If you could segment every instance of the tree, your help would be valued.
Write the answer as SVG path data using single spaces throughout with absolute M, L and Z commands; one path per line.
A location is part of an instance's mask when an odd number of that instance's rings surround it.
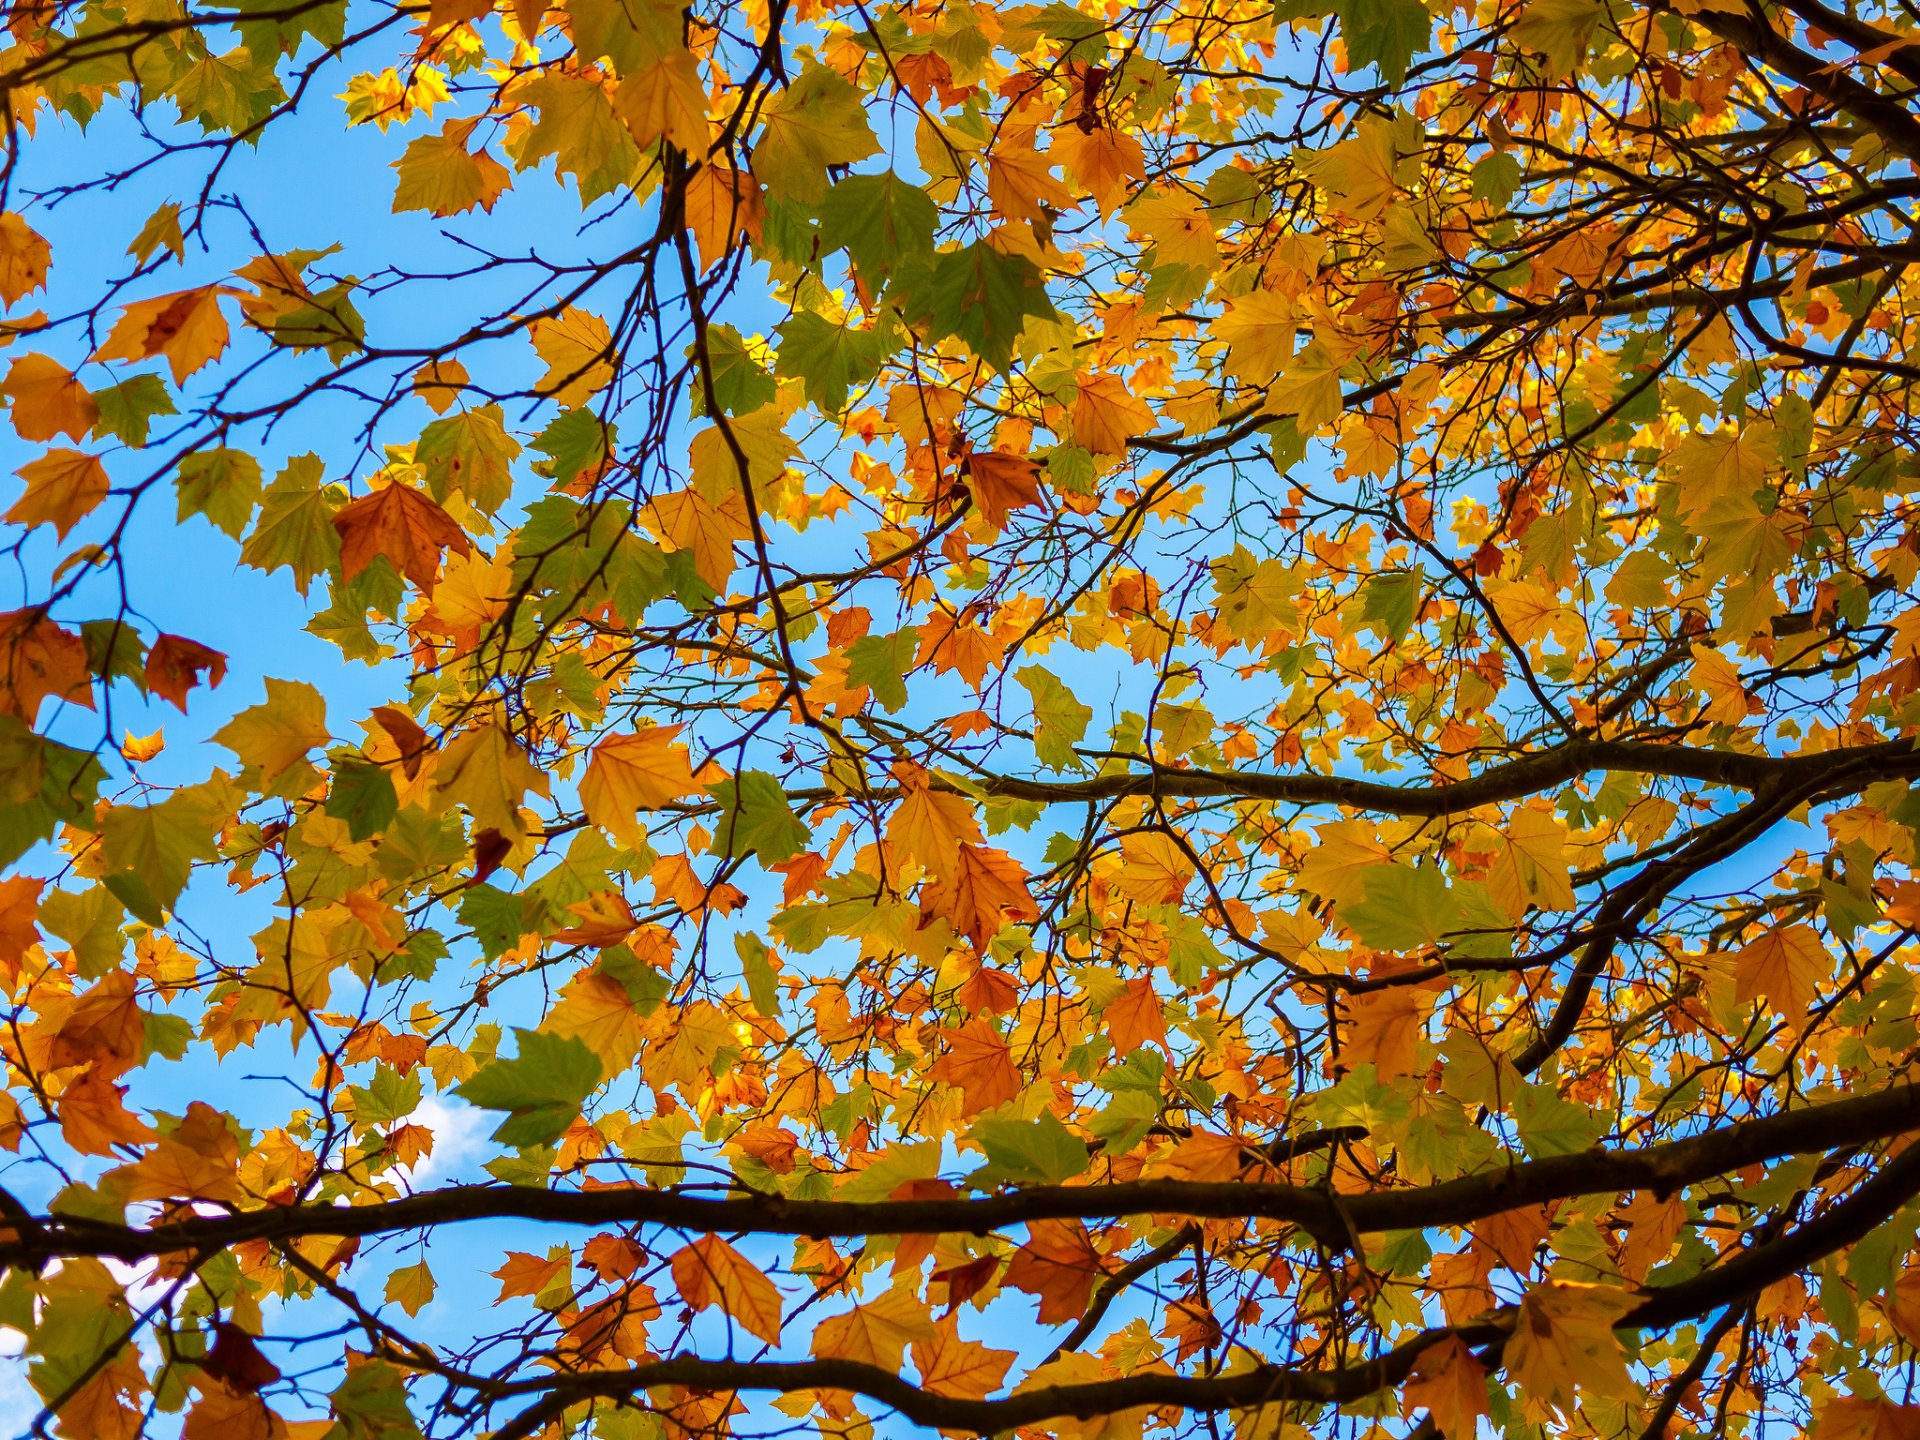
M 5 993 L 0 1324 L 22 1332 L 41 1433 L 235 1440 L 905 1433 L 1506 1435 L 1909 1434 L 1920 1319 L 1920 950 L 1920 616 L 1913 205 L 1920 192 L 1920 10 L 1808 0 L 1344 0 L 949 3 L 16 0 L 5 54 L 4 391 L 20 458 L 0 640 L 0 977 Z

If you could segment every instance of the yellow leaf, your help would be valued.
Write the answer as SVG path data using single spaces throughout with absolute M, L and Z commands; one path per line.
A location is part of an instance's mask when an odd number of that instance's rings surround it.
M 1507 1371 L 1527 1400 L 1572 1415 L 1577 1403 L 1576 1390 L 1597 1398 L 1625 1398 L 1634 1388 L 1614 1326 L 1615 1321 L 1636 1303 L 1634 1297 L 1617 1287 L 1569 1282 L 1548 1282 L 1532 1287 L 1521 1302 L 1513 1333 L 1503 1352 Z
M 716 1306 L 750 1333 L 774 1345 L 779 1342 L 783 1307 L 778 1290 L 762 1269 L 717 1236 L 708 1234 L 674 1254 L 669 1266 L 681 1297 L 690 1308 L 702 1310 Z
M 331 737 L 327 727 L 325 702 L 317 688 L 305 682 L 266 679 L 267 702 L 241 712 L 213 737 L 235 753 L 244 764 L 260 767 L 263 784 L 269 784 L 284 772 L 301 763 L 309 750 L 325 745 Z
M 133 763 L 138 763 L 154 758 L 165 748 L 163 730 L 157 727 L 149 736 L 137 737 L 128 729 L 121 748 L 122 757 Z
M 526 751 L 496 725 L 486 725 L 464 732 L 449 742 L 440 753 L 434 773 L 435 788 L 446 802 L 464 804 L 479 829 L 492 829 L 513 840 L 524 838 L 526 831 L 518 806 L 527 791 L 548 795 L 548 777 L 531 763 Z
M 1121 841 L 1122 866 L 1114 878 L 1115 887 L 1121 894 L 1148 904 L 1176 904 L 1195 876 L 1193 861 L 1174 837 L 1162 831 L 1127 834 Z
M 1546 910 L 1571 909 L 1576 901 L 1564 852 L 1568 830 L 1549 809 L 1530 805 L 1518 807 L 1498 826 L 1490 827 L 1486 835 L 1494 851 L 1484 879 L 1490 893 L 1510 918 L 1519 919 L 1532 905 Z
M 53 524 L 62 540 L 76 524 L 104 500 L 110 488 L 106 471 L 99 458 L 69 449 L 56 449 L 20 468 L 16 473 L 27 483 L 27 490 L 4 515 L 7 522 L 30 527 L 47 523 Z
M 957 867 L 960 844 L 978 844 L 982 838 L 971 802 L 963 795 L 932 790 L 923 783 L 911 788 L 888 821 L 887 840 L 921 865 L 927 872 L 940 878 L 950 877 Z
M 1298 160 L 1316 187 L 1335 201 L 1339 210 L 1352 219 L 1365 222 L 1378 219 L 1400 191 L 1399 172 L 1400 162 L 1392 125 L 1382 120 L 1364 121 L 1351 137 L 1323 151 L 1299 153 Z
M 1051 173 L 1054 157 L 1009 144 L 996 148 L 988 160 L 988 196 L 994 210 L 1004 218 L 1015 221 L 1046 222 L 1048 206 L 1057 211 L 1069 208 L 1074 204 L 1072 195 Z
M 1300 320 L 1292 299 L 1272 291 L 1259 290 L 1233 300 L 1211 326 L 1212 334 L 1230 346 L 1229 370 L 1235 375 L 1255 385 L 1266 384 L 1287 367 L 1292 357 Z
M 633 1063 L 647 1037 L 647 1028 L 626 987 L 615 976 L 593 966 L 569 982 L 539 1028 L 546 1032 L 580 1040 L 599 1057 L 606 1075 L 619 1075 Z
M 655 498 L 642 513 L 644 521 L 670 550 L 691 550 L 696 571 L 708 585 L 722 591 L 736 566 L 733 544 L 751 537 L 744 498 L 736 492 L 726 496 L 717 504 L 696 489 L 683 489 Z
M 442 218 L 478 208 L 489 212 L 512 183 L 509 171 L 484 151 L 468 151 L 468 142 L 477 120 L 448 120 L 439 135 L 414 138 L 393 166 L 399 176 L 392 208 L 395 213 L 422 209 Z
M 1304 437 L 1313 435 L 1323 426 L 1339 419 L 1344 403 L 1340 382 L 1341 365 L 1322 342 L 1315 340 L 1295 356 L 1284 374 L 1271 385 L 1267 393 L 1266 410 L 1277 415 L 1294 415 L 1299 433 Z
M 906 1289 L 892 1289 L 869 1303 L 856 1305 L 849 1312 L 822 1320 L 814 1332 L 809 1354 L 817 1358 L 853 1360 L 896 1372 L 901 1370 L 908 1345 L 933 1339 L 935 1327 L 927 1306 Z
M 1073 409 L 1072 429 L 1075 443 L 1093 454 L 1121 455 L 1125 453 L 1131 440 L 1153 428 L 1153 414 L 1150 407 L 1129 392 L 1124 378 L 1118 374 L 1103 373 L 1080 382 Z
M 609 328 L 603 318 L 571 305 L 558 316 L 535 321 L 529 328 L 533 346 L 548 368 L 536 386 L 536 392 L 553 397 L 566 408 L 577 408 L 612 381 L 616 357 Z
M 1084 132 L 1076 126 L 1065 126 L 1055 132 L 1052 151 L 1058 154 L 1065 172 L 1090 192 L 1105 219 L 1125 201 L 1130 182 L 1145 179 L 1145 156 L 1139 140 L 1122 128 L 1099 126 Z
M 1737 726 L 1743 724 L 1755 708 L 1755 703 L 1740 682 L 1738 672 L 1733 663 L 1708 646 L 1696 645 L 1692 647 L 1694 662 L 1689 673 L 1690 682 L 1706 701 L 1701 711 L 1701 718 L 1710 722 Z
M 642 812 L 655 811 L 702 788 L 691 771 L 691 751 L 676 739 L 684 726 L 653 726 L 631 734 L 607 736 L 596 745 L 580 785 L 580 797 L 588 818 L 630 847 L 639 850 L 647 844 Z
M 654 60 L 651 64 L 622 79 L 615 96 L 614 109 L 639 146 L 646 147 L 663 138 L 695 160 L 705 159 L 709 143 L 706 91 L 701 81 L 697 59 L 687 50 L 682 49 Z
M 969 1399 L 983 1399 L 1002 1385 L 1006 1374 L 1018 1352 L 993 1348 L 959 1337 L 956 1319 L 951 1314 L 936 1324 L 930 1337 L 912 1342 L 911 1355 L 920 1374 L 922 1387 L 932 1393 Z
M 62 433 L 76 440 L 84 438 L 99 418 L 99 408 L 91 395 L 66 368 L 47 355 L 35 353 L 14 360 L 0 388 L 10 401 L 12 425 L 23 440 L 44 441 Z

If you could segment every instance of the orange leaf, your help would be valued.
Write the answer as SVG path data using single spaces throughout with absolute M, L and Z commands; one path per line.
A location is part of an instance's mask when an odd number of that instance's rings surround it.
M 1766 933 L 1743 948 L 1735 958 L 1736 1004 L 1745 1005 L 1763 997 L 1772 1011 L 1793 1023 L 1802 1020 L 1815 997 L 1819 981 L 1834 963 L 1812 927 L 1797 924 Z
M 956 931 L 969 937 L 978 950 L 984 951 L 1007 919 L 1018 922 L 1038 919 L 1038 912 L 1027 885 L 1027 874 L 1018 862 L 1002 850 L 962 843 L 952 880 L 922 891 L 923 921 L 938 915 L 948 919 Z
M 1406 1407 L 1427 1409 L 1438 1429 L 1452 1440 L 1473 1440 L 1477 1419 L 1488 1414 L 1487 1371 L 1464 1342 L 1450 1335 L 1421 1351 L 1403 1391 Z
M 428 496 L 396 482 L 345 505 L 332 516 L 331 523 L 340 536 L 343 579 L 350 581 L 367 568 L 376 556 L 384 556 L 397 571 L 423 590 L 430 590 L 437 579 L 443 550 L 450 549 L 464 556 L 471 548 L 468 538 L 451 516 Z
M 1165 1046 L 1167 1037 L 1163 999 L 1155 992 L 1150 975 L 1131 979 L 1121 995 L 1107 1005 L 1101 1016 L 1102 1025 L 1113 1045 L 1116 1056 L 1127 1056 L 1144 1044 Z
M 491 1275 L 502 1282 L 498 1299 L 502 1301 L 519 1296 L 535 1296 L 571 1267 L 570 1255 L 563 1247 L 556 1247 L 556 1251 L 544 1257 L 522 1252 L 508 1252 L 505 1262 Z
M 146 656 L 144 675 L 146 689 L 173 703 L 184 715 L 188 691 L 201 682 L 201 672 L 205 672 L 205 683 L 211 688 L 219 685 L 226 674 L 226 655 L 185 637 L 162 633 L 158 637 Z
M 926 1306 L 907 1290 L 896 1289 L 884 1293 L 870 1303 L 856 1305 L 851 1311 L 821 1321 L 814 1333 L 809 1354 L 817 1358 L 852 1360 L 897 1372 L 901 1367 L 909 1344 L 932 1339 L 936 1328 Z
M 113 1156 L 115 1144 L 138 1145 L 154 1140 L 155 1131 L 123 1105 L 127 1087 L 115 1085 L 111 1080 L 90 1071 L 69 1084 L 59 1098 L 58 1111 L 64 1141 L 76 1151 L 84 1155 Z
M 968 455 L 963 463 L 963 475 L 976 510 L 996 528 L 1004 528 L 1010 511 L 1028 506 L 1040 506 L 1045 503 L 1040 489 L 1038 466 L 1030 457 L 997 451 L 979 451 Z
M 1105 1261 L 1081 1221 L 1043 1220 L 1029 1224 L 1029 1240 L 1012 1257 L 1003 1280 L 1004 1285 L 1041 1296 L 1038 1318 L 1042 1325 L 1063 1323 L 1081 1317 L 1093 1290 L 1105 1272 Z
M 0 880 L 0 974 L 5 976 L 9 986 L 28 950 L 39 941 L 40 935 L 36 921 L 39 899 L 46 885 L 46 881 L 23 876 L 13 876 Z
M 229 328 L 218 301 L 225 287 L 209 286 L 140 301 L 125 307 L 105 343 L 90 357 L 95 362 L 118 359 L 135 362 L 162 355 L 167 358 L 175 383 L 180 384 L 201 367 L 217 358 L 228 344 Z
M 1073 407 L 1072 430 L 1075 443 L 1093 454 L 1121 455 L 1125 453 L 1131 440 L 1153 428 L 1154 419 L 1151 408 L 1128 391 L 1125 380 L 1117 374 L 1105 373 L 1081 381 Z
M 99 408 L 92 396 L 68 370 L 52 357 L 35 353 L 14 360 L 0 388 L 10 402 L 13 427 L 23 440 L 44 441 L 62 433 L 77 441 L 85 437 L 99 418 Z
M 783 1305 L 778 1291 L 764 1270 L 717 1236 L 707 1235 L 674 1254 L 669 1266 L 682 1299 L 696 1311 L 716 1306 L 750 1333 L 772 1344 L 779 1341 Z
M 0 300 L 9 306 L 45 284 L 50 262 L 50 245 L 43 237 L 29 227 L 22 217 L 12 212 L 0 213 Z
M 26 491 L 4 515 L 7 522 L 28 527 L 44 524 L 53 524 L 58 537 L 63 540 L 72 528 L 106 498 L 110 487 L 106 471 L 99 458 L 72 449 L 54 449 L 15 472 L 27 483 Z
M 86 646 L 79 636 L 60 627 L 38 610 L 25 609 L 0 614 L 0 713 L 11 715 L 27 725 L 33 724 L 43 701 L 47 696 L 93 708 Z
M 646 848 L 647 834 L 640 812 L 659 810 L 671 802 L 702 789 L 692 772 L 690 749 L 676 741 L 683 725 L 653 726 L 631 734 L 607 736 L 596 745 L 580 785 L 580 798 L 588 819 L 634 849 Z
M 996 1107 L 1018 1094 L 1023 1083 L 1010 1048 L 985 1019 L 973 1019 L 960 1029 L 946 1032 L 946 1050 L 927 1071 L 929 1079 L 961 1086 L 966 1114 L 973 1114 Z
M 951 1315 L 936 1324 L 931 1337 L 913 1342 L 910 1353 L 920 1374 L 922 1387 L 931 1393 L 968 1399 L 982 1399 L 1000 1387 L 1018 1352 L 991 1348 L 959 1338 L 956 1320 Z

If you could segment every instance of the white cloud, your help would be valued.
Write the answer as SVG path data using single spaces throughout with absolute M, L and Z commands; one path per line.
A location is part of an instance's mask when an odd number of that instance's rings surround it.
M 435 1136 L 434 1149 L 413 1168 L 399 1172 L 414 1189 L 453 1180 L 475 1177 L 461 1174 L 477 1159 L 489 1151 L 484 1139 L 495 1122 L 486 1113 L 459 1100 L 434 1096 L 424 1100 L 408 1120 L 433 1130 Z

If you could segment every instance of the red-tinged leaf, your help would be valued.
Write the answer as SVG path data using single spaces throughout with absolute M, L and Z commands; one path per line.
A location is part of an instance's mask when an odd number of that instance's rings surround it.
M 189 690 L 203 683 L 211 688 L 219 685 L 227 672 L 227 656 L 198 642 L 175 635 L 162 633 L 148 651 L 143 679 L 149 692 L 168 700 L 184 714 Z
M 347 504 L 333 514 L 331 523 L 340 536 L 342 576 L 350 582 L 378 557 L 385 557 L 397 572 L 423 590 L 432 590 L 439 577 L 442 556 L 447 549 L 464 556 L 472 550 L 468 537 L 451 515 L 429 497 L 405 485 L 395 482 Z

